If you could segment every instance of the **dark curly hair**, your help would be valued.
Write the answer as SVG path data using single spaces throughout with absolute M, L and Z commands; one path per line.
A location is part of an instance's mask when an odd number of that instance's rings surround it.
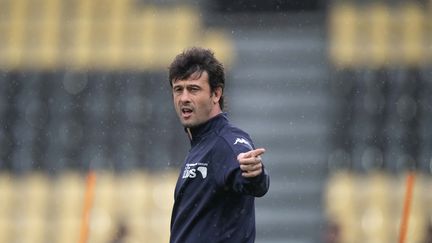
M 223 111 L 224 105 L 223 92 L 225 81 L 225 77 L 223 64 L 216 59 L 213 52 L 211 50 L 198 47 L 194 47 L 184 51 L 175 57 L 173 61 L 169 67 L 169 81 L 172 88 L 173 81 L 187 79 L 193 74 L 197 72 L 201 75 L 204 70 L 208 73 L 210 89 L 213 93 L 217 87 L 222 87 L 222 94 L 220 99 L 219 104 Z

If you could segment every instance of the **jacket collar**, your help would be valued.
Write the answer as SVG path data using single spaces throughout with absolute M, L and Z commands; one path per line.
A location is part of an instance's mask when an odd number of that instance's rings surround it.
M 213 117 L 204 123 L 192 128 L 186 128 L 185 131 L 189 134 L 191 141 L 192 146 L 194 143 L 199 141 L 203 137 L 220 127 L 224 124 L 228 122 L 227 114 L 225 113 L 221 113 Z

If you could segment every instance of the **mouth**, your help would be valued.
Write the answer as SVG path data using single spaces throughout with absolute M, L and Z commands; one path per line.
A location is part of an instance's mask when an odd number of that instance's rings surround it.
M 193 109 L 188 107 L 185 107 L 181 108 L 181 113 L 182 117 L 186 119 L 190 117 L 192 115 L 193 111 Z

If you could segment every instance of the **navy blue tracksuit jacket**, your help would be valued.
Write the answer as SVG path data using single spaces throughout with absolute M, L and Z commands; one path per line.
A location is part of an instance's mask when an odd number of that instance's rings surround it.
M 243 178 L 237 159 L 238 154 L 252 150 L 254 146 L 248 134 L 230 124 L 225 113 L 221 113 L 204 124 L 191 129 L 191 148 L 181 169 L 175 190 L 175 200 L 172 214 L 170 243 L 253 243 L 255 239 L 255 222 L 254 197 L 261 197 L 269 190 L 269 177 L 265 171 L 259 176 L 252 178 Z

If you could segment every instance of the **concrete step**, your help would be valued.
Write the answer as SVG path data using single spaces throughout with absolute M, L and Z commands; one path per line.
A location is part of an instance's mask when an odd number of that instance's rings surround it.
M 305 177 L 297 179 L 289 177 L 283 179 L 271 176 L 270 188 L 268 193 L 265 198 L 261 199 L 257 199 L 257 208 L 295 208 L 299 209 L 312 208 L 319 208 L 321 201 L 320 197 L 324 188 L 322 184 L 323 183 L 311 182 L 310 177 Z M 318 179 L 323 177 L 321 176 L 316 178 Z
M 327 154 L 325 151 L 321 151 L 311 150 L 307 153 L 303 151 L 287 150 L 274 150 L 270 147 L 263 156 L 264 161 L 268 163 L 269 165 L 276 166 L 280 165 L 281 167 L 286 166 L 290 164 L 302 164 L 306 163 L 313 164 L 323 160 L 324 156 Z M 287 158 L 289 158 L 291 162 L 288 163 Z
M 317 123 L 328 124 L 334 114 L 334 110 L 329 106 L 323 105 L 317 109 L 316 108 L 312 109 L 305 104 L 302 104 L 298 106 L 290 105 L 285 106 L 281 105 L 279 109 L 273 109 L 262 106 L 258 107 L 248 107 L 240 108 L 236 106 L 232 107 L 229 102 L 227 105 L 228 114 L 234 124 L 235 123 L 241 127 L 245 124 L 252 122 L 256 124 L 259 120 L 261 127 L 272 124 L 275 121 L 281 121 L 281 126 L 277 129 L 284 129 L 306 123 L 304 126 Z M 326 125 L 327 128 L 330 125 Z
M 330 127 L 329 121 L 332 121 L 332 117 L 335 113 L 331 107 L 324 105 L 318 108 L 312 109 L 305 104 L 301 104 L 300 106 L 289 105 L 285 106 L 280 106 L 280 110 L 273 109 L 269 109 L 267 104 L 263 104 L 258 107 L 250 107 L 240 108 L 229 103 L 227 103 L 227 107 L 228 115 L 233 123 L 238 125 L 242 128 L 244 124 L 250 124 L 248 123 L 256 124 L 257 122 L 261 123 L 260 127 L 267 127 L 273 123 L 273 121 L 280 121 L 281 125 L 276 128 L 284 129 L 295 126 L 303 126 L 300 124 L 306 123 L 307 125 L 310 124 L 320 123 L 326 125 L 323 127 Z
M 271 175 L 271 176 L 276 178 L 283 177 L 295 178 L 302 177 L 317 177 L 324 177 L 327 167 L 327 161 L 324 156 L 321 158 L 313 161 L 309 161 L 304 159 L 298 160 L 293 159 L 290 155 L 285 155 L 284 160 L 274 160 L 265 155 L 264 160 L 264 164 Z
M 324 54 L 322 49 L 319 49 L 323 47 L 315 46 L 309 47 L 307 46 L 303 47 L 291 46 L 292 50 L 283 49 L 275 48 L 272 46 L 265 49 L 258 49 L 251 45 L 251 50 L 246 54 L 241 56 L 237 58 L 237 69 L 241 69 L 242 65 L 253 66 L 270 67 L 276 63 L 284 64 L 280 66 L 300 68 L 304 66 L 312 67 L 326 66 L 326 59 L 316 58 L 316 56 Z
M 279 55 L 287 53 L 291 53 L 295 52 L 299 50 L 306 51 L 313 51 L 325 54 L 324 53 L 325 49 L 324 48 L 322 32 L 315 31 L 305 32 L 301 32 L 294 29 L 285 29 L 283 33 L 273 33 L 262 37 L 262 33 L 250 31 L 247 36 L 240 38 L 236 38 L 235 43 L 239 50 L 240 48 L 245 55 L 255 53 L 261 51 L 275 51 L 274 54 Z M 317 35 L 321 37 L 317 38 Z
M 284 93 L 283 91 L 275 92 L 268 92 L 261 90 L 253 90 L 253 89 L 248 92 L 244 91 L 240 91 L 232 92 L 227 101 L 227 106 L 228 110 L 232 110 L 233 115 L 237 114 L 237 112 L 241 112 L 243 108 L 254 108 L 258 110 L 279 110 L 285 107 L 285 113 L 281 112 L 283 114 L 289 114 L 289 110 L 299 108 L 308 109 L 309 112 L 318 111 L 328 106 L 326 102 L 327 96 L 324 92 L 308 93 L 294 92 L 290 93 L 288 90 Z
M 311 243 L 320 242 L 322 222 L 322 195 L 326 172 L 327 153 L 331 129 L 329 123 L 333 111 L 329 95 L 328 74 L 325 55 L 324 29 L 318 25 L 309 25 L 306 29 L 287 24 L 286 28 L 280 27 L 279 31 L 253 30 L 242 27 L 234 27 L 233 34 L 238 52 L 236 67 L 230 71 L 226 89 L 226 97 L 228 112 L 233 124 L 239 126 L 251 135 L 256 147 L 264 147 L 268 150 L 264 156 L 264 162 L 271 176 L 270 190 L 265 197 L 256 199 L 257 227 L 257 243 Z M 239 36 L 236 31 L 242 32 Z
M 270 191 L 271 196 L 279 196 L 288 195 L 292 192 L 299 191 L 304 191 L 305 194 L 316 193 L 320 194 L 320 193 L 323 188 L 320 177 L 315 178 L 318 180 L 310 180 L 310 177 L 305 177 L 295 178 L 284 176 L 282 177 L 274 178 L 271 183 L 271 187 L 269 193 Z
M 326 73 L 326 66 L 306 65 L 297 66 L 285 65 L 279 65 L 275 66 L 274 63 L 260 64 L 248 63 L 250 64 L 238 67 L 230 75 L 232 81 L 228 83 L 228 87 L 232 86 L 244 89 L 249 86 L 251 87 L 268 88 L 274 87 L 275 89 L 280 88 L 300 90 L 311 90 L 315 87 L 317 91 L 327 87 Z
M 294 141 L 305 138 L 307 139 L 313 136 L 328 136 L 328 125 L 324 123 L 324 121 L 309 120 L 303 119 L 297 121 L 291 120 L 284 121 L 282 120 L 274 120 L 262 118 L 258 118 L 254 120 L 246 120 L 237 120 L 232 123 L 236 124 L 237 123 L 242 124 L 241 128 L 248 132 L 251 136 L 259 138 L 268 138 L 271 140 L 275 139 L 273 143 L 285 141 L 286 142 Z
M 313 238 L 318 238 L 321 230 L 321 217 L 320 209 L 313 210 L 309 208 L 301 210 L 297 209 L 289 209 L 285 208 L 279 209 L 269 208 L 271 209 L 263 209 L 257 210 L 257 224 L 258 234 L 263 235 L 268 235 L 279 238 L 292 239 L 302 238 L 306 236 Z

